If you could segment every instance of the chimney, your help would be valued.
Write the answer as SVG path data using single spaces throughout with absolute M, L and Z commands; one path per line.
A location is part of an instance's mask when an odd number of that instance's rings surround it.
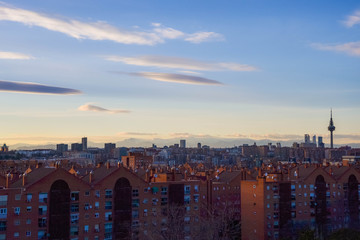
M 110 167 L 110 162 L 108 160 L 106 163 L 106 168 L 109 169 Z
M 6 184 L 5 188 L 9 188 L 9 180 L 11 179 L 8 179 L 12 176 L 11 175 L 9 172 L 7 175 L 6 173 Z
M 24 173 L 22 177 L 23 179 L 23 184 L 21 185 L 25 186 L 26 182 L 26 173 Z
M 121 164 L 119 160 L 117 163 L 118 168 L 120 168 Z
M 92 180 L 93 176 L 92 178 L 93 173 L 92 169 L 89 174 L 89 182 L 91 185 L 93 178 Z

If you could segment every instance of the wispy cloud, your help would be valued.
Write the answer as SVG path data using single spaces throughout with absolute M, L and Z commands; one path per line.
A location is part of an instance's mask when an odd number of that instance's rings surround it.
M 120 62 L 131 65 L 151 67 L 167 68 L 176 69 L 192 70 L 199 71 L 255 71 L 256 69 L 255 67 L 248 65 L 229 62 L 211 62 L 194 60 L 194 59 L 174 57 L 162 56 L 144 56 L 134 57 L 112 56 L 105 56 L 104 58 L 109 61 Z
M 4 59 L 17 60 L 25 60 L 34 59 L 34 57 L 32 57 L 32 56 L 21 53 L 9 52 L 1 52 L 0 50 L 0 59 Z
M 152 133 L 136 132 L 119 132 L 118 135 L 133 136 L 155 136 L 159 134 L 156 133 Z
M 158 81 L 166 82 L 179 83 L 185 84 L 200 85 L 222 85 L 224 84 L 218 81 L 205 78 L 196 76 L 186 75 L 180 74 L 164 73 L 148 72 L 130 73 L 118 72 L 114 72 L 112 73 L 125 74 L 142 77 Z
M 78 108 L 79 111 L 84 111 L 101 112 L 113 114 L 128 113 L 130 113 L 130 111 L 128 110 L 111 110 L 101 107 L 89 104 L 86 104 L 79 107 Z
M 356 42 L 352 42 L 341 44 L 335 44 L 331 45 L 327 44 L 312 44 L 313 47 L 320 50 L 331 51 L 341 52 L 345 53 L 349 55 L 356 56 L 360 56 L 360 41 Z
M 67 88 L 57 87 L 45 85 L 34 83 L 16 82 L 8 81 L 1 81 L 0 79 L 0 91 L 7 92 L 29 93 L 38 94 L 51 94 L 66 95 L 77 94 L 81 94 L 81 91 L 73 89 Z
M 352 27 L 357 24 L 360 24 L 360 10 L 359 10 L 355 12 L 353 12 L 355 13 L 351 15 L 347 17 L 347 18 L 344 22 L 345 26 L 350 27 Z
M 214 138 L 214 136 L 206 134 L 200 134 L 184 133 L 170 133 L 169 135 L 170 137 L 181 138 Z
M 172 28 L 165 27 L 158 23 L 152 24 L 153 28 L 148 31 L 130 31 L 117 28 L 103 21 L 91 22 L 84 22 L 72 19 L 62 18 L 56 18 L 45 14 L 27 10 L 13 7 L 0 3 L 0 21 L 9 21 L 21 23 L 30 26 L 36 26 L 62 33 L 77 39 L 103 40 L 107 40 L 125 44 L 153 45 L 165 42 L 166 39 L 182 39 L 182 40 L 194 43 L 198 43 L 206 41 L 216 41 L 224 39 L 221 34 L 210 32 L 200 32 L 188 34 Z
M 199 32 L 191 34 L 190 34 L 184 39 L 187 41 L 194 43 L 199 43 L 211 40 L 223 41 L 224 39 L 224 37 L 220 34 L 213 32 Z

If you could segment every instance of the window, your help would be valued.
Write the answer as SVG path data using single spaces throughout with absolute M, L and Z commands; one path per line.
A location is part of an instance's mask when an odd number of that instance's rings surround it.
M 42 231 L 38 231 L 38 239 L 45 239 L 46 235 L 46 233 L 43 229 Z
M 90 191 L 85 191 L 84 194 L 84 196 L 90 196 Z
M 31 212 L 32 211 L 32 207 L 31 206 L 27 206 L 27 212 Z
M 71 220 L 71 224 L 78 224 L 79 222 L 79 214 L 71 214 L 70 216 Z
M 6 231 L 7 227 L 7 224 L 6 226 L 7 222 L 5 221 L 0 221 L 0 231 Z
M 46 193 L 39 193 L 39 202 L 42 203 L 47 203 L 48 194 Z
M 97 218 L 99 218 L 99 213 L 95 213 L 94 217 Z
M 39 210 L 38 208 L 39 212 L 38 210 L 39 214 L 40 215 L 46 215 L 47 213 L 47 206 L 39 206 Z
M 39 218 L 38 221 L 38 226 L 39 228 L 43 228 L 47 227 L 47 221 L 46 217 L 42 218 Z
M 95 196 L 99 198 L 100 196 L 100 190 L 96 190 L 95 192 Z
M 31 202 L 32 198 L 32 194 L 27 194 L 26 197 L 27 201 L 26 199 L 27 202 Z
M 16 194 L 15 196 L 15 200 L 21 200 L 21 194 Z
M 184 196 L 184 204 L 190 204 L 190 196 Z
M 184 194 L 190 194 L 190 189 L 191 191 L 190 185 L 185 185 L 184 188 Z
M 95 209 L 99 209 L 99 202 L 95 202 Z
M 168 201 L 168 198 L 161 198 L 161 204 L 162 206 L 167 205 Z
M 105 220 L 108 221 L 112 221 L 112 212 L 106 212 L 105 215 Z
M 148 199 L 146 198 L 144 198 L 143 202 L 144 204 L 148 203 Z
M 137 189 L 133 189 L 132 192 L 132 197 L 138 197 L 139 195 L 139 190 Z
M 112 233 L 112 223 L 106 223 L 104 224 L 105 232 L 106 233 Z
M 15 232 L 14 235 L 14 237 L 19 237 L 19 232 Z
M 161 195 L 167 195 L 167 187 L 161 187 Z
M 201 197 L 197 194 L 196 194 L 192 197 L 194 198 L 194 202 L 197 203 L 199 202 L 199 197 Z
M 132 199 L 132 207 L 136 208 L 140 206 L 139 205 L 140 200 L 138 199 Z
M 199 191 L 199 187 L 200 186 L 196 185 L 194 187 L 194 192 L 198 193 Z
M 71 209 L 70 207 L 71 212 L 79 212 L 79 204 L 77 203 L 75 204 L 71 204 Z
M 76 192 L 71 192 L 71 201 L 79 201 L 79 192 L 78 191 Z
M 16 215 L 20 215 L 20 207 L 15 207 L 14 210 L 14 214 Z
M 112 209 L 112 201 L 106 201 L 105 204 L 105 209 Z
M 73 236 L 77 236 L 79 233 L 79 227 L 77 226 L 71 226 L 70 229 L 70 235 Z
M 14 221 L 14 225 L 16 226 L 20 225 L 20 221 L 21 220 L 17 219 L 15 220 Z
M 29 237 L 31 236 L 31 231 L 26 231 L 26 236 Z
M 84 208 L 84 210 L 89 210 L 90 208 L 90 204 L 89 203 L 85 203 Z
M 95 232 L 99 232 L 100 231 L 99 226 L 99 224 L 95 224 L 94 228 Z
M 31 219 L 28 218 L 26 221 L 26 224 L 31 224 Z
M 134 219 L 138 219 L 139 215 L 139 214 L 138 210 L 133 210 L 132 213 L 132 218 Z
M 89 229 L 89 225 L 85 225 L 84 228 L 84 232 L 87 233 L 88 233 Z
M 105 192 L 105 198 L 112 198 L 112 190 L 110 189 L 106 189 Z

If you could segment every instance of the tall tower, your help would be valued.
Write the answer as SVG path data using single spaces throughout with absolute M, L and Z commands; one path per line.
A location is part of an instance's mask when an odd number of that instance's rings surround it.
M 329 130 L 331 134 L 331 138 L 330 143 L 331 148 L 333 148 L 333 131 L 335 131 L 335 128 L 332 117 L 332 109 L 331 109 L 330 124 L 329 122 L 328 130 Z
M 83 151 L 87 151 L 87 137 L 83 137 L 82 140 L 82 149 Z

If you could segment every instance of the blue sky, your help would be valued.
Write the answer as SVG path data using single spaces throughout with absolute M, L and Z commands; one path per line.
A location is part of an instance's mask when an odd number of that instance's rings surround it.
M 2 103 L 1 117 L 3 126 L 1 140 L 11 145 L 20 142 L 33 143 L 70 142 L 87 135 L 94 142 L 117 141 L 133 137 L 145 139 L 183 137 L 199 137 L 205 144 L 207 138 L 240 138 L 290 140 L 307 133 L 321 135 L 327 140 L 328 134 L 329 108 L 333 108 L 338 143 L 360 143 L 359 119 L 360 65 L 360 3 L 356 1 L 139 1 L 26 1 L 0 1 L 0 99 Z

